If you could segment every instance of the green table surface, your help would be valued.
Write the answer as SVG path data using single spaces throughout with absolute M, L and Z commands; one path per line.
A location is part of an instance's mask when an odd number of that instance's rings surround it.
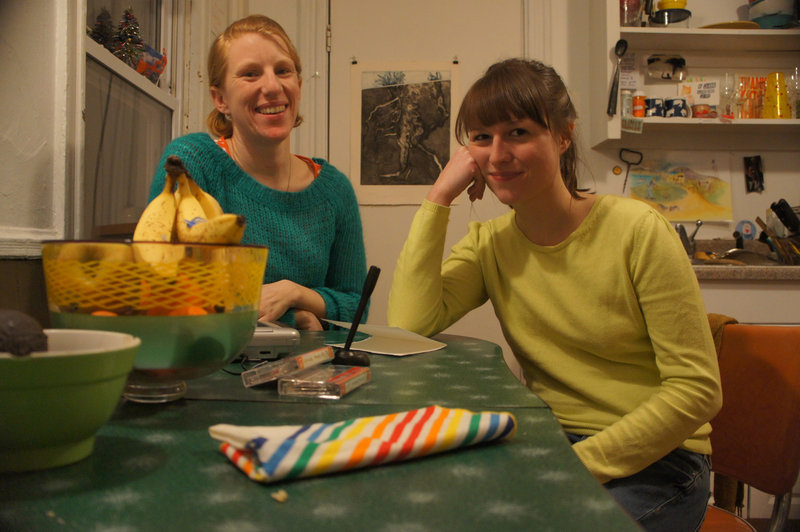
M 221 372 L 189 383 L 188 398 L 164 405 L 145 405 L 122 401 L 111 420 L 98 432 L 94 453 L 78 463 L 45 471 L 0 475 L 0 530 L 7 531 L 229 531 L 361 530 L 417 532 L 447 530 L 605 530 L 622 531 L 639 529 L 579 462 L 549 409 L 510 374 L 496 345 L 463 337 L 439 336 L 449 346 L 441 351 L 399 358 L 372 355 L 373 381 L 339 400 L 285 400 L 270 386 L 244 390 L 238 377 Z M 392 464 L 318 477 L 262 485 L 248 479 L 219 452 L 217 442 L 208 436 L 208 427 L 218 423 L 242 425 L 291 425 L 397 412 L 431 404 L 480 410 L 503 410 L 514 414 L 519 428 L 509 440 Z M 289 494 L 287 502 L 278 502 L 270 496 L 281 488 Z
M 446 348 L 426 353 L 401 357 L 370 354 L 371 381 L 344 397 L 343 401 L 349 404 L 411 406 L 423 404 L 437 404 L 443 406 L 475 409 L 504 408 L 516 406 L 547 407 L 542 401 L 515 378 L 503 360 L 500 347 L 487 341 L 452 335 L 440 335 L 435 338 L 447 344 Z M 189 399 L 257 401 L 308 402 L 305 398 L 278 397 L 276 383 L 272 382 L 249 388 L 244 387 L 240 376 L 220 371 L 207 377 L 187 382 Z M 340 332 L 304 333 L 298 351 L 311 350 L 327 343 L 344 342 L 345 338 Z M 241 372 L 243 368 L 233 363 L 225 369 L 234 372 Z

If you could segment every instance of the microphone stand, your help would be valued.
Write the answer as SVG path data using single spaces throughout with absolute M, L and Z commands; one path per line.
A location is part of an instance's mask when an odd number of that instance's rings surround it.
M 371 266 L 366 277 L 362 290 L 361 298 L 358 306 L 344 347 L 336 350 L 332 362 L 334 364 L 352 366 L 370 366 L 370 360 L 367 352 L 356 350 L 351 350 L 351 345 L 368 301 L 375 287 L 381 269 L 375 266 Z

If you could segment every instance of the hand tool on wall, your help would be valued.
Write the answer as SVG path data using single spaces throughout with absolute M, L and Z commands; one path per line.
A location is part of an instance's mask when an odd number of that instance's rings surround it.
M 624 193 L 628 179 L 630 169 L 631 165 L 636 165 L 640 164 L 643 159 L 643 154 L 640 152 L 624 148 L 620 149 L 619 156 L 620 160 L 626 163 L 626 171 L 622 191 Z
M 608 102 L 607 113 L 610 116 L 614 116 L 616 112 L 619 88 L 620 72 L 620 66 L 621 60 L 627 50 L 628 44 L 625 39 L 619 39 L 615 45 L 614 52 L 617 58 L 616 66 Z

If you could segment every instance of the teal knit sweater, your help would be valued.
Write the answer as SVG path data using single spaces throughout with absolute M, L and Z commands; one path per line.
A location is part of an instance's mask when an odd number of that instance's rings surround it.
M 199 186 L 217 199 L 225 212 L 244 215 L 248 221 L 242 243 L 264 245 L 269 248 L 264 284 L 287 279 L 318 292 L 326 303 L 326 318 L 352 322 L 366 274 L 366 262 L 359 209 L 354 191 L 347 177 L 323 159 L 314 159 L 322 168 L 317 178 L 305 190 L 298 192 L 281 192 L 262 185 L 247 174 L 205 133 L 194 133 L 173 140 L 165 149 L 151 185 L 150 200 L 163 190 L 166 175 L 164 164 L 168 155 L 178 155 Z M 294 325 L 294 312 L 290 311 L 279 320 Z

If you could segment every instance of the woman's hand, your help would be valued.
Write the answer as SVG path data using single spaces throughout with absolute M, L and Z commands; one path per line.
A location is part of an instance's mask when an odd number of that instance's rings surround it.
M 312 312 L 305 310 L 296 310 L 294 314 L 296 328 L 300 330 L 315 331 L 322 331 L 323 329 L 321 322 Z
M 300 286 L 293 282 L 288 280 L 282 280 L 276 282 L 262 285 L 259 312 L 259 318 L 268 321 L 276 321 L 282 316 L 291 308 L 296 306 L 297 291 Z
M 487 185 L 477 165 L 467 149 L 462 146 L 455 152 L 427 195 L 427 200 L 440 205 L 449 206 L 466 188 L 471 202 L 483 197 Z
M 295 308 L 295 318 L 298 328 L 312 330 L 322 330 L 321 324 L 318 317 L 324 317 L 326 309 L 324 300 L 318 292 L 288 280 L 283 280 L 262 285 L 259 309 L 259 319 L 266 321 L 276 321 L 291 308 Z

